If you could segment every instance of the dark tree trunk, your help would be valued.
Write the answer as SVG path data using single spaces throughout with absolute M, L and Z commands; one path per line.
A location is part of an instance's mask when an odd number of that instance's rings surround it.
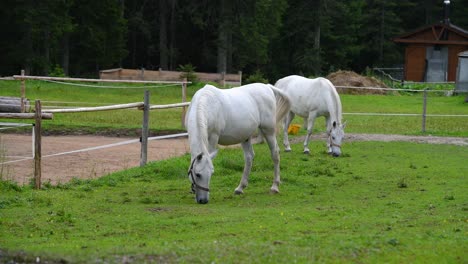
M 160 0 L 159 3 L 159 42 L 160 64 L 160 68 L 164 70 L 168 70 L 168 55 L 167 34 L 167 2 L 164 0 Z
M 176 67 L 177 56 L 176 47 L 176 18 L 176 14 L 175 16 L 176 10 L 177 0 L 170 0 L 171 9 L 170 30 L 170 34 L 169 55 L 169 68 L 173 71 Z
M 321 60 L 320 56 L 321 30 L 321 23 L 320 19 L 321 15 L 321 0 L 317 1 L 317 19 L 314 30 L 314 51 L 316 59 L 315 64 L 314 62 L 313 70 L 315 75 L 320 75 L 321 71 Z
M 219 73 L 226 72 L 229 67 L 228 64 L 230 51 L 231 27 L 231 6 L 229 0 L 221 0 L 220 5 L 220 10 L 219 14 L 220 20 L 218 28 L 218 34 L 217 57 L 217 72 Z
M 50 31 L 48 25 L 45 29 L 44 34 L 44 47 L 43 45 L 44 53 L 44 58 L 45 64 L 42 66 L 44 67 L 42 70 L 44 76 L 48 76 L 48 74 L 50 71 Z
M 69 76 L 69 59 L 70 55 L 69 42 L 69 33 L 65 33 L 62 40 L 62 67 L 65 75 L 68 76 Z

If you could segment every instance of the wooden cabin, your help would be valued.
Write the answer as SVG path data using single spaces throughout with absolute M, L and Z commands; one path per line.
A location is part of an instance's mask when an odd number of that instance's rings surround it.
M 425 82 L 438 82 L 455 81 L 456 77 L 459 52 L 468 51 L 468 31 L 450 23 L 446 20 L 443 22 L 437 23 L 423 27 L 413 31 L 399 36 L 393 39 L 393 41 L 405 45 L 404 79 L 408 81 Z

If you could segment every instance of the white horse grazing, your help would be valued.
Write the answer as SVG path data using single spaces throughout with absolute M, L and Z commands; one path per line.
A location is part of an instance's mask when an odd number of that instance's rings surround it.
M 334 86 L 329 80 L 320 77 L 315 79 L 311 79 L 294 75 L 282 78 L 277 81 L 275 86 L 285 92 L 288 96 L 291 102 L 291 110 L 284 120 L 284 141 L 285 151 L 291 151 L 287 130 L 291 122 L 294 118 L 296 114 L 304 118 L 304 121 L 307 121 L 307 135 L 304 142 L 304 153 L 309 154 L 310 152 L 308 145 L 316 117 L 326 116 L 326 121 L 328 137 L 328 152 L 336 157 L 341 155 L 341 143 L 344 136 L 344 132 L 345 124 L 341 124 L 342 114 L 342 107 L 340 98 Z
M 207 203 L 209 199 L 209 190 L 210 178 L 214 171 L 212 160 L 217 152 L 217 144 L 228 145 L 241 143 L 243 149 L 245 162 L 242 178 L 239 185 L 235 190 L 235 194 L 241 194 L 248 183 L 248 178 L 251 170 L 254 154 L 250 137 L 259 129 L 265 137 L 270 149 L 272 159 L 274 163 L 274 178 L 271 192 L 279 192 L 278 186 L 280 182 L 280 164 L 279 149 L 276 139 L 276 125 L 290 111 L 290 103 L 288 97 L 281 91 L 271 85 L 256 83 L 230 89 L 219 89 L 208 84 L 195 93 L 189 107 L 185 122 L 187 128 L 191 153 L 191 163 L 188 173 L 189 178 L 192 183 L 192 189 L 195 193 L 197 202 L 203 204 Z

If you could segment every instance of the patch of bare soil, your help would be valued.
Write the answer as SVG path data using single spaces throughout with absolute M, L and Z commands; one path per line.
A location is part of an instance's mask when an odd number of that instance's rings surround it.
M 468 146 L 468 138 L 452 137 L 425 136 L 412 136 L 402 135 L 380 134 L 346 134 L 345 137 L 344 142 L 361 141 L 381 141 L 385 142 L 398 141 L 402 141 L 419 143 L 434 144 L 448 144 L 462 146 Z M 311 140 L 326 140 L 326 133 L 320 134 L 314 134 L 311 136 Z M 305 136 L 300 136 L 289 141 L 292 143 L 297 143 L 305 141 Z
M 42 136 L 42 182 L 49 182 L 53 184 L 69 182 L 72 178 L 79 178 L 83 179 L 100 177 L 110 173 L 138 166 L 140 165 L 141 146 L 139 142 L 100 149 L 92 149 L 82 152 L 73 151 L 108 145 L 135 139 L 126 137 L 113 137 L 82 135 L 80 136 Z M 3 134 L 1 138 L 3 150 L 2 156 L 6 156 L 6 161 L 28 159 L 22 161 L 0 165 L 0 172 L 3 179 L 12 180 L 21 184 L 28 183 L 34 176 L 34 163 L 32 159 L 32 140 L 31 135 Z M 187 138 L 178 138 L 174 139 L 152 140 L 148 143 L 147 161 L 150 162 L 182 155 L 189 152 Z M 69 153 L 61 155 L 55 155 L 61 153 Z
M 377 79 L 373 77 L 369 77 L 360 75 L 352 71 L 343 71 L 342 70 L 329 74 L 326 78 L 330 80 L 335 86 L 360 87 L 368 87 L 385 88 L 389 88 L 384 83 Z M 337 88 L 338 93 L 343 94 L 385 94 L 386 92 L 382 90 L 374 89 L 358 89 L 352 88 L 354 89 Z

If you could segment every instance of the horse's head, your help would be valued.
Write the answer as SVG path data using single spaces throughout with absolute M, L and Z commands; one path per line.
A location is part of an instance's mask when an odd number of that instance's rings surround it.
M 328 141 L 329 153 L 335 157 L 337 157 L 341 155 L 341 147 L 342 141 L 344 137 L 344 129 L 346 125 L 346 123 L 342 124 L 338 124 L 336 123 L 338 122 L 334 121 L 331 128 L 328 132 Z
M 214 167 L 212 162 L 212 158 L 214 158 L 215 153 L 211 155 L 207 155 L 200 153 L 192 160 L 191 165 L 188 172 L 188 177 L 192 184 L 191 188 L 193 193 L 195 193 L 195 198 L 197 203 L 204 204 L 208 203 L 209 199 L 209 185 L 211 177 L 214 171 Z

